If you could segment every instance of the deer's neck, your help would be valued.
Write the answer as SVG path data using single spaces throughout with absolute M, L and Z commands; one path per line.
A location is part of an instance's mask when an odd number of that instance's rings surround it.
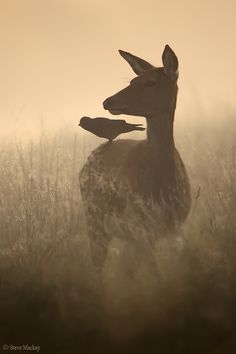
M 175 106 L 173 109 L 162 111 L 146 117 L 147 125 L 147 139 L 148 143 L 151 147 L 155 149 L 167 151 L 169 150 L 173 150 L 175 146 L 174 139 L 174 134 L 173 130 L 174 122 Z

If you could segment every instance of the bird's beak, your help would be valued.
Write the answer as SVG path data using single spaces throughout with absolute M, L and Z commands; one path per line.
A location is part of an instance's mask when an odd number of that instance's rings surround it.
M 80 122 L 78 125 L 79 126 L 81 126 Z

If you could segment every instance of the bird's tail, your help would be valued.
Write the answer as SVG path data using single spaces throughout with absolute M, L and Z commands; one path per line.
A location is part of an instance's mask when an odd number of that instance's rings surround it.
M 143 124 L 138 124 L 126 123 L 127 132 L 132 131 L 144 131 L 145 129 L 143 126 Z
M 144 127 L 136 126 L 135 125 L 134 130 L 140 131 L 144 131 L 146 129 Z
M 129 127 L 133 129 L 131 130 L 144 131 L 145 129 L 143 126 L 143 124 L 132 124 L 130 123 L 127 125 L 131 126 Z

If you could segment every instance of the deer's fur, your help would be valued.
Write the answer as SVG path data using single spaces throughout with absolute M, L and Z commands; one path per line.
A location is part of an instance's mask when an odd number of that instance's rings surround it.
M 156 205 L 161 211 L 155 221 L 156 225 L 163 224 L 167 230 L 173 230 L 185 220 L 190 210 L 191 200 L 190 185 L 184 164 L 175 146 L 173 131 L 173 127 L 177 96 L 178 60 L 171 48 L 167 44 L 162 55 L 163 67 L 157 69 L 144 60 L 124 51 L 119 51 L 123 58 L 127 61 L 138 76 L 132 80 L 129 86 L 104 101 L 104 108 L 108 110 L 113 114 L 125 114 L 135 116 L 142 116 L 146 118 L 147 126 L 147 139 L 142 141 L 128 140 L 119 140 L 109 144 L 102 144 L 89 157 L 80 174 L 80 182 L 82 197 L 84 204 L 93 259 L 96 264 L 102 265 L 105 259 L 109 243 L 113 235 L 105 225 L 107 220 L 114 214 L 118 218 L 122 218 L 125 210 L 130 209 L 131 204 L 134 212 L 138 214 L 135 200 L 141 200 L 147 214 Z M 141 219 L 144 224 L 148 222 L 143 213 Z

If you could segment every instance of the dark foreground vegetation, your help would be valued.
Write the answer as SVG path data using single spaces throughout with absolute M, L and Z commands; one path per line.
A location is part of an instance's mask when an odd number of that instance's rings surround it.
M 110 248 L 108 258 L 102 275 L 91 265 L 88 242 L 78 184 L 78 171 L 91 148 L 80 141 L 79 136 L 73 138 L 60 134 L 51 139 L 43 134 L 39 142 L 23 144 L 16 141 L 2 144 L 0 153 L 0 345 L 39 345 L 42 353 L 95 353 L 130 354 L 134 353 L 187 354 L 230 354 L 236 352 L 236 141 L 235 116 L 224 123 L 204 123 L 204 128 L 190 127 L 177 134 L 179 147 L 188 169 L 192 185 L 193 204 L 191 214 L 186 222 L 176 235 L 165 235 L 158 232 L 155 250 L 147 242 L 147 231 L 140 225 L 130 222 L 129 228 L 133 231 L 129 241 L 120 237 L 119 220 L 113 223 L 113 232 L 117 235 Z

